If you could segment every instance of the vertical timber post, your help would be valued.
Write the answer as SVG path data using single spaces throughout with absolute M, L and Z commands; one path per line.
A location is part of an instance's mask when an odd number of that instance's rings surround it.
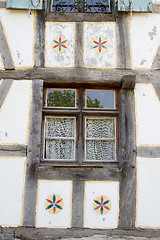
M 136 210 L 136 132 L 135 109 L 134 89 L 135 81 L 135 76 L 126 76 L 122 81 L 122 87 L 120 91 L 120 135 L 119 142 L 120 156 L 119 154 L 120 161 L 120 165 L 122 173 L 122 177 L 120 185 L 120 209 L 119 224 L 119 228 L 135 228 Z
M 43 95 L 43 80 L 33 80 L 32 83 L 32 97 L 31 108 L 29 126 L 28 148 L 27 154 L 26 167 L 25 188 L 24 199 L 23 220 L 23 225 L 26 226 L 34 227 L 35 225 L 36 208 L 37 188 L 37 180 L 38 176 L 37 172 L 40 160 L 41 152 L 41 133 L 42 117 Z

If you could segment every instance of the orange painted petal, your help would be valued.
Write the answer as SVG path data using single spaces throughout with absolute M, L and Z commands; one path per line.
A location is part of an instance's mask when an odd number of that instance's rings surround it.
M 53 47 L 54 48 L 55 48 L 59 46 L 59 44 L 58 44 Z

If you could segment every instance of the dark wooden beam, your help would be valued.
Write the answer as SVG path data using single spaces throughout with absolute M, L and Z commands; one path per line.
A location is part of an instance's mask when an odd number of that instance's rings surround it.
M 35 79 L 44 79 L 44 82 L 47 83 L 63 84 L 65 83 L 88 84 L 94 84 L 107 85 L 111 87 L 120 87 L 122 78 L 126 75 L 136 75 L 136 83 L 152 83 L 159 83 L 160 70 L 137 70 L 115 69 L 96 69 L 90 68 L 92 69 L 84 68 L 33 68 L 31 69 L 24 69 L 0 71 L 0 79 L 28 80 Z
M 5 69 L 14 69 L 14 65 L 10 51 L 7 40 L 5 36 L 5 35 L 1 21 L 0 22 L 0 53 L 2 58 L 3 64 Z
M 115 15 L 113 14 L 94 13 L 73 13 L 75 12 L 69 13 L 71 12 L 66 13 L 62 13 L 58 12 L 60 13 L 48 13 L 46 16 L 46 21 L 57 22 L 68 22 L 66 21 L 73 22 L 81 22 L 85 21 L 98 22 L 106 22 L 115 21 Z
M 9 144 L 5 145 L 0 145 L 0 156 L 15 156 L 26 157 L 27 153 L 27 145 L 16 144 L 12 145 L 14 144 L 7 145 Z
M 88 168 L 83 166 L 79 167 L 76 168 L 67 166 L 65 169 L 62 165 L 62 167 L 54 167 L 53 165 L 51 166 L 43 166 L 39 167 L 38 172 L 38 178 L 41 179 L 46 179 L 51 180 L 55 179 L 62 180 L 69 180 L 67 179 L 78 181 L 90 180 L 94 181 L 98 181 L 102 180 L 109 181 L 109 180 L 113 181 L 117 181 L 121 179 L 121 173 L 119 169 L 117 168 L 109 168 L 104 166 L 100 168 L 92 167 L 91 166 L 89 167 Z
M 11 86 L 12 86 L 13 80 L 7 79 L 8 80 L 3 80 L 0 86 L 0 108 L 1 108 L 4 102 L 5 98 L 6 98 Z
M 135 107 L 135 98 L 133 90 L 126 90 L 122 89 L 120 92 L 120 123 L 119 152 L 119 159 L 122 172 L 122 178 L 120 182 L 120 198 L 119 205 L 120 209 L 119 214 L 119 228 L 135 228 L 136 210 L 136 130 Z
M 0 8 L 6 8 L 6 2 L 2 1 L 0 1 Z
M 40 160 L 41 144 L 41 131 L 42 115 L 43 91 L 43 81 L 41 80 L 35 80 L 32 84 L 32 98 L 30 115 L 29 128 L 28 146 L 27 153 L 26 167 L 25 186 L 24 198 L 23 217 L 23 225 L 26 226 L 35 226 L 35 218 L 37 190 L 37 169 L 39 165 Z

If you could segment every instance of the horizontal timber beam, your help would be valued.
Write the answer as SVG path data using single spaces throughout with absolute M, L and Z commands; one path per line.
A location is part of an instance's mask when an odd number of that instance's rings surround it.
M 111 87 L 120 87 L 122 78 L 126 75 L 136 75 L 136 83 L 155 83 L 159 84 L 160 80 L 160 70 L 136 70 L 114 69 L 96 69 L 90 68 L 92 69 L 84 68 L 34 68 L 30 69 L 24 69 L 0 71 L 0 79 L 10 79 L 19 80 L 21 79 L 26 80 L 43 79 L 46 84 L 51 82 L 56 84 L 60 83 L 64 84 L 64 82 L 70 84 L 70 83 L 81 84 L 94 84 L 107 85 Z
M 76 169 L 72 167 L 65 168 L 65 172 L 62 166 L 61 171 L 58 170 L 61 168 L 52 166 L 53 167 L 45 167 L 41 166 L 38 170 L 38 178 L 41 179 L 46 179 L 51 180 L 55 179 L 62 180 L 69 180 L 67 179 L 74 180 L 80 180 L 78 181 L 90 180 L 95 181 L 93 180 L 100 181 L 98 180 L 113 181 L 119 181 L 121 178 L 121 173 L 119 169 L 117 168 L 91 168 L 93 167 L 88 168 L 84 168 L 80 167 Z M 53 170 L 54 168 L 54 172 Z
M 0 156 L 6 156 L 21 157 L 26 157 L 27 153 L 27 145 L 19 144 L 10 144 L 4 145 L 6 144 L 2 145 L 1 143 L 0 148 Z
M 66 13 L 62 13 L 58 12 L 60 13 L 48 13 L 46 17 L 46 21 L 61 22 L 67 21 L 72 22 L 79 22 L 88 21 L 95 22 L 97 21 L 102 22 L 115 21 L 115 16 L 114 14 L 90 13 L 69 13 L 71 12 Z

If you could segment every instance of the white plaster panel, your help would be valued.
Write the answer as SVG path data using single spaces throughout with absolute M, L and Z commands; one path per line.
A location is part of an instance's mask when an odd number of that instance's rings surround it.
M 116 26 L 114 22 L 99 23 L 85 22 L 84 25 L 84 61 L 85 67 L 106 68 L 116 68 Z M 99 47 L 96 47 L 96 44 L 92 41 L 97 41 L 99 44 L 99 40 L 102 43 L 106 41 L 108 42 L 102 45 L 101 51 L 99 51 Z
M 24 185 L 25 163 L 25 158 L 8 158 L 2 157 L 4 158 L 0 158 L 0 192 L 1 190 L 0 199 L 0 225 L 15 226 L 23 225 L 22 224 L 22 215 L 23 193 Z
M 84 227 L 89 228 L 97 228 L 101 229 L 110 228 L 116 228 L 118 225 L 119 205 L 119 183 L 117 182 L 91 182 L 87 181 L 86 183 L 85 181 L 85 191 L 84 212 Z M 109 198 L 110 202 L 104 206 L 109 207 L 110 211 L 106 213 L 104 211 L 102 215 L 100 212 L 100 208 L 96 210 L 93 210 L 100 205 L 96 205 L 94 201 L 95 200 L 99 197 L 101 198 L 101 196 Z M 104 199 L 103 202 L 105 201 Z
M 37 207 L 36 224 L 37 227 L 59 228 L 70 228 L 71 226 L 71 219 L 72 199 L 72 182 L 70 181 L 47 181 L 39 180 L 39 187 L 37 203 Z M 46 199 L 49 199 L 53 201 L 53 196 L 51 199 L 50 196 L 55 195 L 55 202 L 63 208 L 60 211 L 56 206 L 56 210 L 54 214 L 53 211 L 53 207 L 49 208 L 50 212 L 46 211 L 46 207 L 52 204 L 48 202 L 47 206 L 46 204 Z
M 152 14 L 148 13 L 144 14 L 134 14 L 132 15 L 131 24 L 131 38 L 132 58 L 132 68 L 147 68 L 147 69 L 151 68 L 154 58 L 160 45 L 160 14 Z
M 136 111 L 137 131 L 137 145 L 159 145 L 160 143 L 160 133 L 159 129 L 160 117 L 160 103 L 155 91 L 152 85 L 150 84 L 136 84 L 135 92 L 136 100 Z
M 1 109 L 0 110 L 0 144 L 13 143 L 26 144 L 27 139 L 28 123 L 30 105 L 31 89 L 31 81 L 14 81 L 7 96 Z
M 137 209 L 136 226 L 139 227 L 150 227 L 154 228 L 159 227 L 160 229 L 160 200 L 159 202 L 160 197 L 160 193 L 159 189 L 160 183 L 160 159 L 150 159 L 138 158 L 137 161 L 138 165 L 137 167 L 138 175 L 137 173 L 138 178 L 137 180 L 138 184 L 137 193 Z
M 46 47 L 45 60 L 45 66 L 48 67 L 73 67 L 74 65 L 74 48 L 75 42 L 74 44 L 75 38 L 75 23 L 67 22 L 68 23 L 63 23 L 47 22 L 46 25 L 46 38 L 45 43 Z M 58 41 L 59 43 L 59 37 L 63 38 L 62 39 L 61 42 L 65 41 L 63 45 L 60 50 L 59 46 L 56 47 L 56 45 L 54 41 Z
M 34 12 L 30 15 L 29 16 L 28 11 L 20 10 L 5 10 L 0 9 L 0 18 L 4 28 L 12 56 L 14 63 L 14 64 L 16 68 L 27 67 L 31 67 L 34 65 L 33 56 L 34 33 Z

